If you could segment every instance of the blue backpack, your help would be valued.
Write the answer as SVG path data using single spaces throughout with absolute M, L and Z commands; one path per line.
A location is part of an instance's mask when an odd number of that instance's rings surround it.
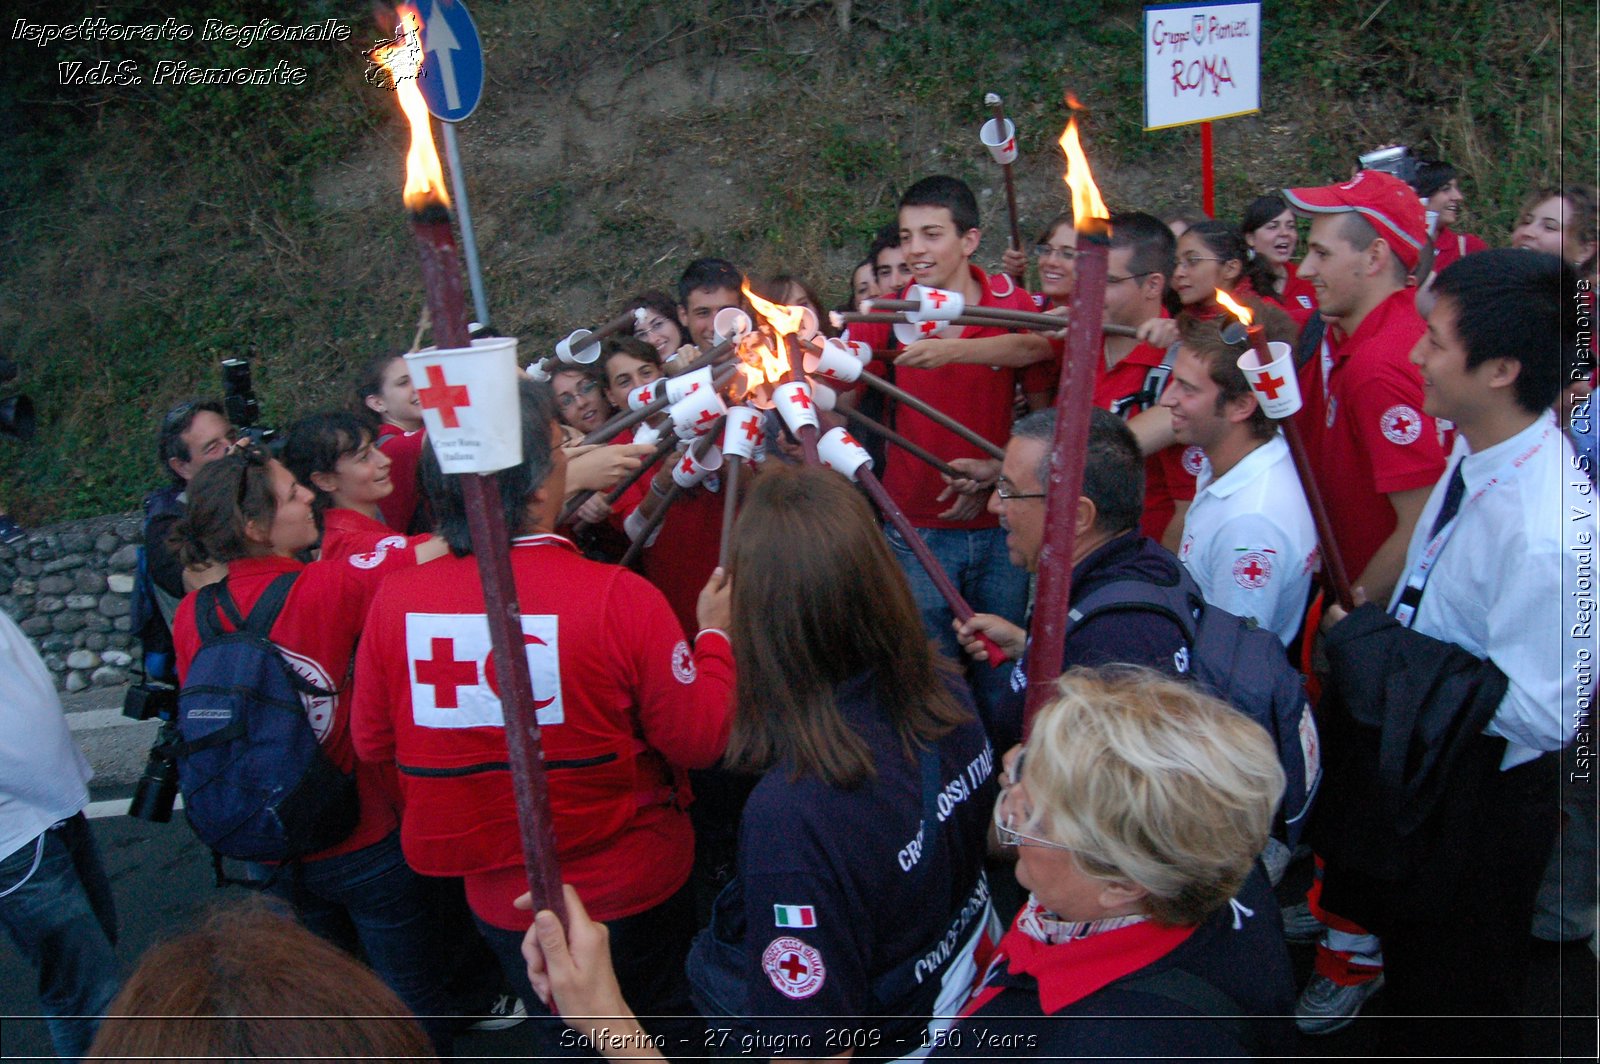
M 218 854 L 241 860 L 268 862 L 287 861 L 334 846 L 352 833 L 358 819 L 355 778 L 342 772 L 325 754 L 306 715 L 300 694 L 330 695 L 295 673 L 268 636 L 298 574 L 286 573 L 273 580 L 248 617 L 242 619 L 224 581 L 198 590 L 195 614 L 201 642 L 179 694 L 177 726 L 182 739 L 171 748 L 188 819 L 196 834 Z M 236 628 L 224 632 L 218 620 L 219 607 Z
M 1279 637 L 1249 621 L 1204 602 L 1199 586 L 1183 571 L 1178 584 L 1167 586 L 1139 580 L 1118 580 L 1096 588 L 1074 603 L 1069 619 L 1075 626 L 1098 614 L 1119 610 L 1138 610 L 1158 613 L 1170 619 L 1182 631 L 1189 648 L 1187 676 L 1261 725 L 1272 738 L 1286 777 L 1286 786 L 1272 834 L 1292 848 L 1300 841 L 1321 777 L 1320 741 L 1302 677 L 1290 663 Z

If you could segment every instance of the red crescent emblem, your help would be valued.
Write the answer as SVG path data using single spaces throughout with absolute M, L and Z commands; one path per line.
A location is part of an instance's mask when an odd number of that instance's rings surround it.
M 500 694 L 498 687 L 494 658 L 492 651 L 485 663 L 486 682 L 498 698 Z M 549 645 L 543 640 L 537 636 L 524 633 L 524 645 Z M 535 699 L 533 705 L 536 710 L 541 709 L 553 704 L 555 696 L 544 699 Z

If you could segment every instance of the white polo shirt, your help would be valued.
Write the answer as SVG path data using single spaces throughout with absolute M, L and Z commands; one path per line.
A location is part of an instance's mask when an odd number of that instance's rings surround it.
M 93 773 L 69 730 L 50 673 L 31 643 L 9 616 L 0 611 L 0 859 L 10 856 L 52 825 L 81 811 L 88 803 L 87 783 Z
M 1186 514 L 1179 557 L 1201 588 L 1207 603 L 1246 618 L 1252 618 L 1288 645 L 1300 628 L 1312 578 L 1320 563 L 1316 530 L 1287 445 L 1280 433 L 1247 455 L 1221 478 L 1214 480 L 1208 460 L 1198 477 L 1196 495 Z

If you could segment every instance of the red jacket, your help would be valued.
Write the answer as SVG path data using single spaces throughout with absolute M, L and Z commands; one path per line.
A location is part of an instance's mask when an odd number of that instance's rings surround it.
M 692 653 L 662 594 L 627 569 L 584 559 L 562 536 L 543 534 L 515 539 L 511 557 L 536 703 L 562 879 L 577 888 L 594 918 L 607 921 L 640 912 L 667 900 L 687 879 L 694 848 L 681 769 L 714 765 L 726 746 L 733 679 L 731 648 L 721 632 L 702 632 Z M 390 578 L 375 598 L 357 661 L 358 684 L 351 725 L 362 758 L 397 763 L 405 801 L 401 838 L 408 862 L 422 874 L 465 877 L 469 902 L 480 916 L 495 925 L 520 930 L 530 921 L 509 903 L 525 889 L 517 817 L 476 558 L 448 557 Z

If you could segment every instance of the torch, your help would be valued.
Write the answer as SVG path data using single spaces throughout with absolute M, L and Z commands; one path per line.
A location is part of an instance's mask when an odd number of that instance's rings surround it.
M 1075 114 L 1060 139 L 1067 165 L 1065 180 L 1070 189 L 1078 239 L 1077 268 L 1067 339 L 1059 383 L 1051 471 L 1046 491 L 1046 517 L 1044 537 L 1037 565 L 1035 606 L 1030 631 L 1024 723 L 1025 735 L 1036 712 L 1053 696 L 1062 668 L 1076 537 L 1077 502 L 1082 492 L 1096 366 L 1102 351 L 1102 328 L 1110 234 L 1109 214 L 1097 190 L 1079 140 Z
M 1252 312 L 1218 288 L 1215 300 L 1239 321 L 1223 330 L 1224 341 L 1235 344 L 1247 337 L 1251 349 L 1239 358 L 1238 364 L 1266 414 L 1281 427 L 1317 531 L 1326 577 L 1339 605 L 1347 611 L 1354 609 L 1353 597 L 1341 554 L 1335 541 L 1323 498 L 1313 474 L 1298 423 L 1292 416 L 1301 406 L 1297 376 L 1290 346 L 1280 342 L 1269 345 L 1265 338 L 1265 327 L 1254 322 Z
M 527 371 L 536 380 L 547 381 L 559 365 L 590 365 L 598 360 L 602 351 L 600 342 L 619 332 L 636 324 L 637 319 L 644 313 L 643 308 L 634 308 L 591 330 L 582 328 L 575 330 L 556 344 L 556 354 L 535 361 L 528 366 Z
M 550 909 L 566 921 L 536 713 L 509 556 L 509 541 L 500 507 L 496 474 L 469 472 L 460 474 L 473 551 L 479 565 L 496 674 L 501 678 L 500 693 L 526 872 L 535 910 Z M 434 335 L 441 349 L 471 348 L 464 309 L 462 271 L 451 225 L 450 204 L 433 139 L 427 107 L 417 84 L 423 53 L 420 16 L 409 4 L 399 7 L 400 24 L 395 43 L 374 48 L 370 57 L 388 71 L 411 130 L 403 197 L 421 259 L 421 269 Z M 456 409 L 470 405 L 469 388 L 447 385 L 442 369 L 429 384 L 439 402 L 425 410 L 452 427 L 458 424 Z
M 992 109 L 994 117 L 980 128 L 980 139 L 1002 169 L 1009 215 L 1011 246 L 1018 251 L 1022 250 L 1012 166 L 1018 154 L 1017 150 L 1014 124 L 1005 116 L 1001 97 L 993 92 L 985 95 L 985 104 Z

